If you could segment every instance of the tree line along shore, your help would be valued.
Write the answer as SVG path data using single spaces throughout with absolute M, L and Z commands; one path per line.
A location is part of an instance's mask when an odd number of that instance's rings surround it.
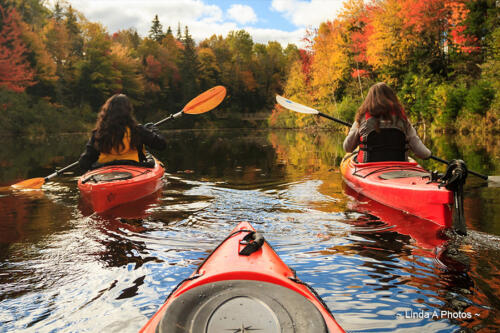
M 100 105 L 112 94 L 122 91 L 132 99 L 139 122 L 155 121 L 181 109 L 194 96 L 216 85 L 224 85 L 228 91 L 228 96 L 218 110 L 201 118 L 186 118 L 173 125 L 178 128 L 245 127 L 298 128 L 337 126 L 332 123 L 293 113 L 276 106 L 275 95 L 279 94 L 350 122 L 372 83 L 384 81 L 397 91 L 408 115 L 421 131 L 473 133 L 477 135 L 498 134 L 500 127 L 498 123 L 500 104 L 500 43 L 499 8 L 494 0 L 457 1 L 443 0 L 382 0 L 375 2 L 347 0 L 338 15 L 307 33 L 303 49 L 291 44 L 284 47 L 279 42 L 255 43 L 245 30 L 232 31 L 225 36 L 214 35 L 196 44 L 187 26 L 163 27 L 157 15 L 153 18 L 148 36 L 141 36 L 132 28 L 110 33 L 99 22 L 91 22 L 69 5 L 57 2 L 51 9 L 41 0 L 7 0 L 0 7 L 0 134 L 37 136 L 55 133 L 85 131 L 92 127 Z

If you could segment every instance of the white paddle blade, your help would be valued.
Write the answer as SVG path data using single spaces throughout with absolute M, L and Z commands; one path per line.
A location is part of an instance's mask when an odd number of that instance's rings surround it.
M 276 99 L 278 103 L 282 106 L 286 108 L 300 113 L 309 114 L 319 114 L 319 111 L 301 104 L 297 103 L 278 95 L 276 95 Z

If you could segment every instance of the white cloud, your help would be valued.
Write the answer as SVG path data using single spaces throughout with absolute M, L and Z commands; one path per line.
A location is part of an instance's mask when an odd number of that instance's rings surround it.
M 250 23 L 254 23 L 257 22 L 257 17 L 252 7 L 245 5 L 237 4 L 233 4 L 228 10 L 228 15 L 234 20 L 242 24 Z
M 197 29 L 195 26 L 206 25 L 204 35 L 213 28 L 214 33 L 225 29 L 216 27 L 219 23 L 223 26 L 228 25 L 222 22 L 223 12 L 217 5 L 208 5 L 199 0 L 171 0 L 167 1 L 161 0 L 140 1 L 130 0 L 69 0 L 68 2 L 76 9 L 81 12 L 91 21 L 95 21 L 100 22 L 107 27 L 110 33 L 123 29 L 134 28 L 144 37 L 148 34 L 154 16 L 158 15 L 160 21 L 165 31 L 169 25 L 175 33 L 179 22 L 183 31 L 185 25 L 187 25 L 194 37 L 201 37 L 193 35 L 192 28 Z
M 344 0 L 313 0 L 309 1 L 291 0 L 273 0 L 271 6 L 272 9 L 276 11 L 284 14 L 286 18 L 290 20 L 295 25 L 299 27 L 312 26 L 317 27 L 322 22 L 334 19 L 338 13 L 339 9 L 342 7 Z
M 253 25 L 249 27 L 243 25 L 259 22 L 256 14 L 252 7 L 244 5 L 232 5 L 226 15 L 219 6 L 206 4 L 203 0 L 63 0 L 62 3 L 71 4 L 73 8 L 83 13 L 89 21 L 102 23 L 110 33 L 125 29 L 135 28 L 141 36 L 148 36 L 153 18 L 157 14 L 165 32 L 170 25 L 175 35 L 179 22 L 184 33 L 184 26 L 188 26 L 190 33 L 198 43 L 214 34 L 225 36 L 231 31 L 243 29 L 249 32 L 255 42 L 266 43 L 271 40 L 280 42 L 285 48 L 288 43 L 294 43 L 300 47 L 304 46 L 301 41 L 305 34 L 305 27 L 300 26 L 294 31 L 285 31 L 277 29 L 260 28 Z M 296 4 L 298 1 L 280 0 L 275 0 L 272 7 L 287 15 L 292 15 L 290 4 Z M 46 0 L 52 9 L 57 0 Z M 229 21 L 228 16 L 232 17 L 235 21 Z M 277 6 L 282 3 L 282 7 Z
M 284 49 L 288 44 L 294 44 L 300 47 L 304 47 L 305 43 L 301 41 L 305 34 L 305 29 L 298 29 L 294 31 L 289 32 L 281 30 L 271 29 L 266 29 L 248 27 L 244 29 L 252 36 L 254 43 L 260 43 L 267 44 L 268 41 L 275 41 L 279 42 Z

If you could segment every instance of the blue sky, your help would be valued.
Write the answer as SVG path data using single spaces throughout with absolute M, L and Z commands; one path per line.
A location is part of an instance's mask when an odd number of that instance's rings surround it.
M 147 35 L 156 13 L 165 30 L 170 25 L 175 33 L 179 22 L 183 28 L 187 24 L 194 39 L 198 42 L 214 34 L 226 36 L 228 32 L 241 29 L 245 29 L 252 37 L 254 42 L 265 43 L 269 41 L 279 41 L 284 47 L 289 43 L 293 43 L 299 46 L 303 46 L 301 41 L 307 28 L 317 28 L 321 22 L 335 18 L 338 10 L 342 5 L 343 0 L 220 0 L 73 0 L 63 0 L 85 15 L 88 20 L 102 23 L 110 33 L 123 29 L 134 28 L 143 36 Z M 57 0 L 50 0 L 49 3 L 53 3 Z
M 253 9 L 257 16 L 257 22 L 247 24 L 254 27 L 263 27 L 287 31 L 293 31 L 298 28 L 282 15 L 275 10 L 272 9 L 272 1 L 261 0 L 245 1 L 224 0 L 222 1 L 213 0 L 205 2 L 219 6 L 223 11 L 227 12 L 230 8 L 236 4 L 246 5 Z

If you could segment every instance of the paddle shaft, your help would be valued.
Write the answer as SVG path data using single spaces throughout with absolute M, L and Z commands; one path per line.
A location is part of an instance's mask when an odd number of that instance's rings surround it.
M 162 124 L 171 119 L 177 118 L 183 115 L 183 111 L 181 111 L 175 114 L 172 114 L 165 118 L 159 121 L 154 124 L 156 126 L 158 126 Z
M 476 176 L 485 180 L 488 180 L 488 176 L 486 175 L 480 174 L 475 172 L 471 170 L 468 170 L 468 172 Z M 440 158 L 433 155 L 431 155 L 430 158 L 434 160 L 438 161 L 445 164 L 449 164 L 449 162 L 445 160 Z
M 346 126 L 350 127 L 353 125 L 349 123 L 331 116 L 318 111 L 318 115 Z M 488 176 L 486 175 L 480 174 L 471 170 L 468 170 L 468 172 L 482 179 L 487 180 L 488 180 Z M 431 160 L 432 159 L 448 165 L 449 163 L 448 161 L 444 160 L 433 155 L 430 156 Z M 285 107 L 290 108 L 288 105 L 284 105 L 280 103 L 281 105 Z M 293 102 L 291 102 L 297 104 L 299 103 Z
M 45 177 L 44 180 L 47 181 L 53 178 L 70 169 L 79 165 L 79 161 L 77 161 L 73 163 L 59 170 L 58 170 L 51 174 Z M 183 111 L 180 111 L 179 113 L 173 114 L 154 124 L 156 126 L 158 126 L 171 119 L 179 117 L 182 115 Z
M 318 111 L 318 115 L 328 119 L 332 120 L 336 122 L 344 125 L 348 127 L 350 127 L 353 125 L 349 123 L 333 117 L 323 113 L 319 112 Z
M 320 112 L 317 114 L 323 117 L 337 122 L 346 126 L 351 127 L 352 125 L 339 119 L 330 116 Z M 469 173 L 485 180 L 489 180 L 487 175 L 480 174 L 471 170 L 468 170 Z M 430 158 L 432 159 L 448 165 L 450 161 L 447 161 L 438 157 L 431 155 Z
M 78 165 L 79 163 L 79 161 L 77 161 L 61 169 L 56 171 L 53 173 L 49 175 L 44 178 L 46 182 L 47 181 L 51 179 L 51 178 L 55 177 L 68 170 Z
M 193 99 L 187 104 L 184 107 L 181 111 L 171 115 L 155 123 L 154 126 L 158 126 L 171 119 L 180 117 L 183 113 L 196 114 L 204 113 L 211 110 L 219 105 L 226 96 L 226 88 L 223 86 L 216 86 L 204 92 Z M 79 165 L 79 160 L 43 178 L 41 177 L 34 178 L 22 181 L 12 185 L 13 188 L 29 188 L 38 189 L 48 180 L 59 175 L 65 171 Z

